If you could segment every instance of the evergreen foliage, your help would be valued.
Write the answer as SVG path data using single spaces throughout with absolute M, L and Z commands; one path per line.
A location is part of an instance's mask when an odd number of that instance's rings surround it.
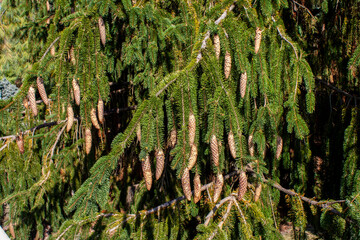
M 357 95 L 360 48 L 353 33 L 358 33 L 357 21 L 341 24 L 342 32 L 335 32 L 336 24 L 328 28 L 325 44 L 311 42 L 310 37 L 335 13 L 348 19 L 352 16 L 359 21 L 358 2 L 343 3 L 333 0 L 308 0 L 301 4 L 295 1 L 246 0 L 198 1 L 93 0 L 89 1 L 61 0 L 36 1 L 4 0 L 2 4 L 4 24 L 0 72 L 13 81 L 21 79 L 22 84 L 15 96 L 0 103 L 0 195 L 2 226 L 14 225 L 16 238 L 26 238 L 83 239 L 281 239 L 280 224 L 283 220 L 292 220 L 295 239 L 305 239 L 307 223 L 312 224 L 328 238 L 358 239 L 359 233 L 359 217 L 360 173 L 359 164 Z M 37 102 L 38 115 L 34 116 L 26 105 L 29 88 L 36 89 L 35 99 L 40 100 L 36 82 L 40 76 L 44 81 L 44 86 L 50 103 Z M 332 87 L 349 98 L 347 106 L 338 99 L 333 105 L 327 101 L 333 97 L 319 83 L 332 76 L 337 82 Z M 194 190 L 194 178 L 199 175 L 204 189 L 199 202 L 195 203 L 188 189 Z M 303 201 L 302 194 L 314 196 L 323 203 L 317 205 L 325 210 L 311 208 Z M 247 180 L 241 199 L 237 199 L 239 172 L 246 172 Z M 157 152 L 163 151 L 164 168 L 155 182 Z M 301 194 L 280 194 L 277 182 Z M 189 161 L 194 145 L 197 150 L 196 161 L 188 171 Z M 254 201 L 257 184 L 263 184 L 259 201 Z M 24 154 L 20 153 L 16 141 L 23 136 Z M 215 184 L 216 176 L 224 176 L 223 185 Z M 335 114 L 325 112 L 325 106 L 335 108 Z M 98 106 L 104 103 L 105 121 Z M 343 68 L 333 66 L 337 56 Z M 254 152 L 248 143 L 249 136 L 255 145 Z M 242 76 L 247 76 L 245 86 L 240 83 Z M 335 204 L 326 199 L 344 199 Z M 69 118 L 74 114 L 73 124 L 68 125 Z M 346 43 L 345 47 L 337 45 L 337 40 Z M 277 147 L 281 136 L 282 151 Z M 315 18 L 305 5 L 317 14 Z M 24 52 L 23 56 L 13 56 Z

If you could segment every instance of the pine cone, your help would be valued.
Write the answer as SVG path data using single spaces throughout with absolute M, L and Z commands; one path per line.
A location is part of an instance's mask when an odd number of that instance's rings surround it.
M 35 89 L 31 86 L 29 89 L 28 93 L 28 97 L 30 105 L 30 107 L 32 111 L 34 116 L 37 116 L 38 112 L 36 102 L 35 93 Z
M 191 195 L 192 197 L 190 182 L 190 178 L 189 169 L 187 168 L 185 168 L 184 171 L 181 181 L 182 181 L 182 186 L 184 194 L 187 199 L 187 200 L 191 201 Z
M 158 180 L 161 176 L 164 169 L 164 165 L 165 157 L 164 153 L 162 149 L 160 149 L 156 152 L 155 156 L 156 154 L 156 180 Z
M 255 189 L 254 201 L 257 202 L 259 199 L 261 194 L 262 188 L 262 187 L 261 183 L 258 183 Z
M 98 23 L 100 35 L 101 42 L 105 47 L 106 39 L 106 35 L 105 24 L 102 18 L 100 17 L 99 16 Z
M 217 60 L 218 58 L 219 60 L 221 50 L 220 43 L 220 39 L 218 34 L 215 34 L 214 37 L 214 47 Z
M 173 148 L 175 147 L 177 140 L 177 132 L 175 128 L 173 128 L 170 133 L 170 147 Z
M 136 128 L 136 133 L 138 141 L 139 142 L 141 142 L 141 127 L 140 123 L 139 123 Z
M 70 51 L 69 49 L 70 60 L 73 65 L 76 65 L 76 61 L 74 49 L 74 46 L 71 46 Z
M 27 97 L 24 97 L 23 102 L 23 106 L 24 104 L 25 109 L 28 109 L 29 105 L 29 101 Z
M 96 129 L 100 129 L 100 126 L 97 119 L 96 113 L 96 109 L 94 108 L 92 108 L 90 113 L 91 121 L 94 126 Z
M 189 160 L 188 165 L 188 169 L 191 170 L 196 163 L 197 159 L 198 152 L 197 147 L 196 145 L 192 145 L 191 148 Z
M 50 50 L 50 54 L 53 56 L 55 56 L 56 51 L 55 50 L 55 46 L 53 46 L 55 45 L 51 46 Z M 50 24 L 50 18 L 47 19 L 47 24 Z
M 230 152 L 233 158 L 235 159 L 236 157 L 236 147 L 234 137 L 232 130 L 230 130 L 228 137 L 228 141 Z
M 246 93 L 247 77 L 247 73 L 245 72 L 241 74 L 240 83 L 240 92 L 241 98 L 245 98 L 244 97 Z
M 66 130 L 68 133 L 71 129 L 74 121 L 74 114 L 72 106 L 69 104 L 68 103 L 67 112 L 67 126 Z
M 24 152 L 24 142 L 22 133 L 20 133 L 16 138 L 16 142 L 20 152 L 22 155 Z
M 259 50 L 261 42 L 261 38 L 262 30 L 261 31 L 259 27 L 256 28 L 255 43 L 255 54 L 257 54 Z
M 217 167 L 219 166 L 219 156 L 218 143 L 215 135 L 212 135 L 210 142 L 211 154 L 214 165 Z
M 49 1 L 46 1 L 46 7 L 48 13 L 50 10 L 50 5 Z
M 224 69 L 225 79 L 228 79 L 229 75 L 230 77 L 231 67 L 231 56 L 229 52 L 227 51 L 226 50 L 225 58 Z
M 247 190 L 247 177 L 245 172 L 243 171 L 241 171 L 239 178 L 239 182 L 238 197 L 237 197 L 239 201 L 243 198 Z
M 105 123 L 104 122 L 104 103 L 102 99 L 101 100 L 101 96 L 98 101 L 97 110 L 98 108 L 98 119 L 101 124 Z
M 47 105 L 49 104 L 49 103 L 46 92 L 44 85 L 43 80 L 41 77 L 37 77 L 37 87 L 40 94 L 41 98 L 46 106 Z
M 89 154 L 91 150 L 92 142 L 92 134 L 90 129 L 88 128 L 86 128 L 85 131 L 85 148 L 86 154 Z
M 279 159 L 281 155 L 283 146 L 283 139 L 279 136 L 277 136 L 277 142 L 276 155 L 276 159 Z
M 194 202 L 196 203 L 200 200 L 201 196 L 201 183 L 200 176 L 197 172 L 194 179 Z
M 250 134 L 248 140 L 248 144 L 250 156 L 252 156 L 253 158 L 254 154 L 255 148 L 253 140 L 253 134 Z
M 224 179 L 222 174 L 218 174 L 216 179 L 215 181 L 214 198 L 214 202 L 215 204 L 218 200 L 221 194 L 224 182 Z
M 196 133 L 196 121 L 195 117 L 193 113 L 192 112 L 189 116 L 189 127 L 188 125 L 189 131 L 189 142 L 190 146 L 194 144 L 195 137 Z
M 75 79 L 75 77 L 72 81 L 72 83 L 74 94 L 75 101 L 76 105 L 78 105 L 79 107 L 80 103 L 80 87 L 78 83 Z
M 146 185 L 148 191 L 150 191 L 152 184 L 152 179 L 151 164 L 149 155 L 147 154 L 145 158 L 141 163 L 142 163 L 142 169 L 144 178 Z

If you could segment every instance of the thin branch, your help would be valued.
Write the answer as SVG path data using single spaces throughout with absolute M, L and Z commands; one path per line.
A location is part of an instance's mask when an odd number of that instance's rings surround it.
M 216 229 L 215 230 L 212 234 L 208 239 L 211 240 L 214 238 L 218 231 L 218 229 L 222 229 L 222 227 L 228 217 L 230 213 L 231 208 L 234 201 L 230 201 L 230 204 L 229 202 L 227 210 L 226 212 L 222 219 L 218 225 L 218 228 Z
M 59 37 L 57 37 L 50 45 L 45 52 L 41 58 L 40 61 L 41 62 L 50 50 L 53 45 L 61 38 Z
M 294 45 L 287 39 L 282 35 L 280 30 L 277 26 L 276 28 L 281 38 L 283 39 L 291 45 L 294 51 L 296 58 L 297 60 L 298 58 L 298 57 L 296 49 Z M 274 17 L 272 15 L 272 21 L 275 23 L 276 22 Z
M 210 36 L 210 31 L 211 30 L 207 31 L 203 40 L 202 43 L 201 47 L 198 54 L 196 58 L 196 63 L 199 63 L 202 58 L 202 55 L 201 51 L 206 48 L 207 42 Z M 232 11 L 234 9 L 235 5 L 233 3 L 229 8 L 229 9 L 224 11 L 224 12 L 215 22 L 216 25 L 219 25 L 223 19 L 227 16 L 228 12 Z
M 316 80 L 327 87 L 332 89 L 348 97 L 353 98 L 359 100 L 360 100 L 360 97 L 353 95 L 338 88 L 332 85 L 321 79 L 317 78 Z
M 208 226 L 209 223 L 211 219 L 215 213 L 217 209 L 221 207 L 222 205 L 228 201 L 232 201 L 233 200 L 233 196 L 231 195 L 227 197 L 222 199 L 222 200 L 215 205 L 205 218 L 205 221 L 204 225 L 207 226 Z
M 314 17 L 310 10 L 304 6 L 305 5 L 300 4 L 294 0 L 291 1 L 293 2 L 297 5 L 305 9 L 309 14 L 312 18 L 316 19 L 316 17 Z

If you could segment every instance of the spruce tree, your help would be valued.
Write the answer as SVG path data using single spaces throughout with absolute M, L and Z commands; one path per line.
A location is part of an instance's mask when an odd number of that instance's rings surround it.
M 340 33 L 334 30 L 338 25 L 329 26 L 327 41 L 316 54 L 310 38 L 336 12 L 338 16 L 359 18 L 356 12 L 359 4 L 354 0 L 353 5 L 336 1 L 306 1 L 302 4 L 295 1 L 232 1 L 197 1 L 93 0 L 89 1 L 57 0 L 40 1 L 4 0 L 1 7 L 7 11 L 3 18 L 10 24 L 4 26 L 6 32 L 16 28 L 12 44 L 26 46 L 26 57 L 17 58 L 17 69 L 10 71 L 10 76 L 23 79 L 20 90 L 13 98 L 0 102 L 0 181 L 1 223 L 12 238 L 97 239 L 186 239 L 190 238 L 203 239 L 281 239 L 281 221 L 292 221 L 295 239 L 304 239 L 307 224 L 311 223 L 327 237 L 356 239 L 359 235 L 359 180 L 356 93 L 360 48 L 343 48 L 331 44 L 344 34 L 359 31 L 354 22 Z M 339 129 L 331 133 L 331 124 L 326 121 L 327 132 L 319 132 L 325 119 L 321 115 L 331 88 L 355 101 L 350 110 L 339 100 L 336 104 L 336 123 Z M 349 73 L 339 77 L 337 85 L 322 80 L 336 74 L 324 46 L 331 46 L 345 67 L 337 71 Z M 347 36 L 347 43 L 358 40 Z M 324 139 L 320 148 L 316 144 L 319 139 Z M 5 53 L 3 58 L 9 62 L 9 54 Z

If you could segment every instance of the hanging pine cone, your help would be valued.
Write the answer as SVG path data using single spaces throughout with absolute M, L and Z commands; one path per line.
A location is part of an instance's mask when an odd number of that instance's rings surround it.
M 254 154 L 255 148 L 253 140 L 253 134 L 250 134 L 248 140 L 248 145 L 250 156 L 252 156 L 253 158 Z
M 24 152 L 24 142 L 22 133 L 20 133 L 16 138 L 16 142 L 20 152 L 22 155 Z
M 261 38 L 262 30 L 261 31 L 259 27 L 256 28 L 255 43 L 255 54 L 257 54 L 259 50 L 261 42 Z
M 40 94 L 41 98 L 46 106 L 47 105 L 49 104 L 49 103 L 46 92 L 44 85 L 43 80 L 41 77 L 37 77 L 37 87 Z
M 192 145 L 191 148 L 189 160 L 188 167 L 189 170 L 191 170 L 196 163 L 197 159 L 198 152 L 197 147 L 196 145 Z
M 50 50 L 50 54 L 53 56 L 55 56 L 55 51 L 56 53 L 55 49 L 55 46 L 53 46 L 55 45 L 51 46 Z M 47 24 L 50 24 L 50 18 L 47 19 Z
M 218 200 L 221 194 L 224 182 L 224 179 L 222 174 L 218 174 L 216 179 L 215 181 L 214 198 L 214 202 L 215 204 Z
M 46 7 L 48 13 L 50 10 L 50 5 L 49 1 L 46 1 Z
M 29 105 L 29 101 L 27 97 L 24 97 L 23 102 L 23 106 L 24 104 L 25 109 L 28 109 Z
M 175 128 L 173 128 L 170 133 L 170 140 L 169 138 L 170 142 L 170 147 L 173 148 L 175 147 L 177 140 L 177 132 Z
M 258 183 L 255 189 L 254 201 L 257 202 L 259 199 L 261 194 L 262 188 L 262 184 L 260 183 Z
M 76 60 L 75 55 L 74 46 L 71 46 L 70 51 L 69 49 L 69 54 L 70 60 L 73 65 L 76 65 Z
M 139 142 L 141 142 L 141 127 L 140 123 L 139 123 L 136 128 L 136 133 L 138 141 Z
M 193 113 L 190 113 L 189 116 L 189 127 L 188 125 L 189 131 L 189 142 L 190 146 L 194 144 L 195 137 L 196 131 L 196 121 L 195 117 Z
M 239 178 L 239 182 L 238 197 L 237 197 L 239 201 L 243 198 L 247 190 L 247 177 L 245 172 L 243 171 L 241 171 Z
M 97 119 L 96 113 L 96 109 L 94 108 L 92 108 L 90 113 L 91 121 L 94 126 L 96 129 L 100 129 L 100 126 Z
M 72 80 L 72 84 L 74 93 L 75 102 L 77 106 L 78 105 L 79 107 L 80 103 L 80 87 L 78 83 L 75 78 Z
M 214 37 L 214 47 L 217 60 L 218 58 L 219 60 L 221 48 L 220 45 L 220 39 L 218 34 L 215 34 Z
M 279 136 L 277 136 L 277 142 L 276 155 L 276 159 L 279 159 L 281 155 L 283 146 L 283 139 Z
M 244 97 L 246 93 L 247 77 L 247 73 L 245 72 L 241 74 L 240 83 L 240 92 L 241 98 L 245 98 Z
M 235 159 L 236 157 L 236 147 L 234 137 L 232 130 L 230 130 L 228 137 L 228 141 L 230 152 L 233 158 Z
M 88 128 L 86 128 L 85 131 L 85 148 L 86 154 L 89 154 L 91 150 L 92 142 L 92 134 L 90 129 Z
M 156 154 L 156 180 L 157 180 L 161 177 L 164 167 L 165 156 L 163 151 L 164 150 L 160 149 L 156 152 L 155 156 Z
M 98 101 L 97 110 L 98 108 L 98 119 L 101 124 L 105 123 L 104 122 L 104 103 L 102 99 L 101 100 L 101 96 Z
M 69 104 L 68 103 L 67 112 L 67 126 L 66 130 L 68 133 L 71 129 L 74 121 L 74 114 L 72 106 Z
M 212 135 L 210 142 L 211 154 L 214 165 L 217 167 L 219 166 L 219 156 L 218 143 L 215 135 Z
M 196 203 L 200 200 L 201 196 L 201 183 L 200 176 L 197 172 L 194 179 L 194 202 Z
M 29 104 L 30 102 L 30 107 L 34 116 L 37 116 L 38 112 L 36 102 L 35 93 L 35 89 L 31 86 L 29 89 L 28 94 Z
M 229 75 L 230 77 L 231 67 L 231 56 L 229 52 L 227 51 L 226 50 L 225 58 L 224 69 L 225 79 L 228 79 Z
M 190 169 L 186 168 L 185 167 L 184 172 L 181 179 L 182 183 L 182 186 L 184 194 L 188 201 L 189 200 L 190 202 L 192 194 L 192 192 L 191 194 L 190 177 L 189 170 Z
M 99 16 L 98 23 L 99 29 L 101 42 L 103 46 L 104 45 L 105 47 L 106 39 L 106 35 L 105 24 L 102 18 L 100 17 Z
M 144 178 L 148 192 L 151 188 L 152 184 L 152 179 L 151 164 L 149 155 L 147 154 L 144 160 L 142 160 L 142 169 Z

